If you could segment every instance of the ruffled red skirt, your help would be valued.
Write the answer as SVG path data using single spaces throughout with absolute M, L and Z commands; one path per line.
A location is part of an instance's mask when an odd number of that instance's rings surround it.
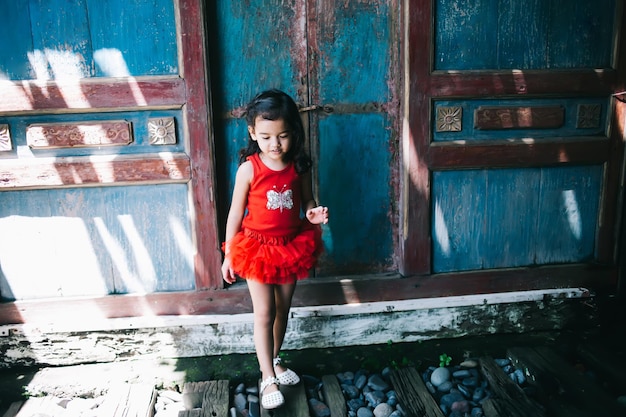
M 238 276 L 245 279 L 252 279 L 267 284 L 283 284 L 292 283 L 309 277 L 310 270 L 314 267 L 323 247 L 321 236 L 321 228 L 303 220 L 301 229 L 295 236 L 275 237 L 267 236 L 249 229 L 245 229 L 237 233 L 230 241 L 223 244 L 223 249 L 228 243 L 231 267 Z

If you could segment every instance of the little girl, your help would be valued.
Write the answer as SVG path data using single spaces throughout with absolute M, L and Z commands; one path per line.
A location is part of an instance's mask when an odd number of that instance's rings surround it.
M 312 163 L 304 148 L 304 128 L 295 102 L 284 91 L 268 90 L 257 95 L 246 108 L 249 139 L 247 147 L 240 152 L 240 164 L 236 176 L 231 205 L 227 220 L 224 248 L 225 257 L 222 267 L 223 279 L 229 284 L 235 282 L 237 276 L 246 279 L 253 306 L 255 348 L 262 375 L 260 389 L 262 407 L 272 409 L 284 405 L 284 397 L 278 388 L 279 384 L 294 385 L 301 380 L 296 373 L 281 364 L 279 354 L 285 335 L 290 307 L 297 280 L 307 278 L 322 249 L 320 223 L 328 223 L 328 208 L 317 205 L 313 198 L 310 170 Z

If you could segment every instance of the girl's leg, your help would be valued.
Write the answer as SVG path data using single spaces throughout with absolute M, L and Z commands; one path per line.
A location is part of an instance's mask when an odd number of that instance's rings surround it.
M 274 290 L 275 306 L 276 310 L 273 331 L 273 337 L 274 341 L 273 348 L 273 357 L 277 357 L 280 351 L 285 336 L 293 294 L 294 294 L 296 283 L 291 284 L 275 285 Z M 283 372 L 287 369 L 279 365 L 277 369 L 279 373 Z
M 274 340 L 273 331 L 276 315 L 276 307 L 274 291 L 274 285 L 263 284 L 253 280 L 246 280 L 251 297 L 253 306 L 254 326 L 254 340 L 257 357 L 262 375 L 262 380 L 275 375 L 273 367 Z M 277 390 L 276 385 L 271 385 L 265 391 L 269 393 Z

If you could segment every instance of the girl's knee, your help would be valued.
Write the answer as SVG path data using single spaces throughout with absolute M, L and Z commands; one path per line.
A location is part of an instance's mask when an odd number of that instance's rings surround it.
M 276 319 L 276 314 L 275 310 L 265 310 L 261 311 L 254 311 L 254 321 L 260 325 L 268 326 L 271 327 Z

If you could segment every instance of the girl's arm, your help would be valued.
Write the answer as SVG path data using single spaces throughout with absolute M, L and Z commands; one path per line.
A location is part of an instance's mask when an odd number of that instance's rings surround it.
M 328 207 L 318 206 L 313 197 L 312 186 L 312 181 L 310 171 L 301 176 L 302 204 L 303 210 L 309 222 L 313 224 L 328 223 Z
M 231 205 L 227 219 L 225 237 L 225 245 L 224 249 L 225 253 L 224 261 L 222 267 L 223 280 L 231 284 L 235 282 L 236 277 L 230 266 L 229 248 L 230 240 L 241 230 L 241 226 L 245 212 L 248 193 L 253 175 L 253 169 L 250 162 L 246 160 L 238 169 L 236 176 Z

